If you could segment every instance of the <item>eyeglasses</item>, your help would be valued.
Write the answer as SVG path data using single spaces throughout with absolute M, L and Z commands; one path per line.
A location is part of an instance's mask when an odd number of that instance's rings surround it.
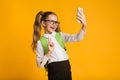
M 50 22 L 50 24 L 58 26 L 60 23 L 60 22 L 52 20 L 43 20 L 46 21 Z

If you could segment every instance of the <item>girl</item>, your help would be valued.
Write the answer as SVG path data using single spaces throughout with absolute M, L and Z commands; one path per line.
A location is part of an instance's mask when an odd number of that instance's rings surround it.
M 74 42 L 82 40 L 83 37 L 85 32 L 86 26 L 86 21 L 85 16 L 82 10 L 81 12 L 80 10 L 79 15 L 77 15 L 77 19 L 82 23 L 82 27 L 79 32 L 79 33 L 71 35 L 69 34 L 64 33 L 60 31 L 60 25 L 59 27 L 60 21 L 59 23 L 57 15 L 53 12 L 47 11 L 49 12 L 44 12 L 40 11 L 36 16 L 34 24 L 34 29 L 33 36 L 32 49 L 35 50 L 36 50 L 36 60 L 38 67 L 43 68 L 48 61 L 47 67 L 48 69 L 48 80 L 72 80 L 71 73 L 71 67 L 69 61 L 68 54 L 66 52 L 65 48 L 64 43 L 69 42 Z M 42 27 L 43 25 L 45 33 L 42 37 L 40 33 L 41 31 L 41 25 Z M 44 45 L 44 44 L 48 44 L 47 45 L 48 50 L 46 52 Z M 60 35 L 56 36 L 58 37 L 58 40 L 55 36 L 59 33 Z M 42 40 L 44 41 L 42 42 L 41 38 L 42 38 L 46 38 Z M 44 42 L 46 39 L 47 43 Z M 60 45 L 62 42 L 63 46 Z

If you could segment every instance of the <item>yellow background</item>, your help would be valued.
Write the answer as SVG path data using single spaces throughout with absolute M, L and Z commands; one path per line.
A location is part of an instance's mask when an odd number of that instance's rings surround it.
M 0 80 L 47 80 L 47 77 L 44 69 L 37 68 L 36 61 L 36 57 L 34 53 L 32 51 L 30 46 L 32 41 L 33 25 L 36 13 L 41 10 L 44 11 L 51 11 L 55 12 L 58 16 L 61 23 L 60 25 L 63 32 L 70 33 L 77 33 L 80 29 L 82 24 L 78 24 L 76 19 L 77 7 L 83 7 L 87 20 L 87 30 L 86 34 L 84 38 L 85 39 L 80 42 L 68 43 L 66 44 L 71 64 L 72 70 L 72 74 L 73 80 L 120 80 L 120 26 L 119 25 L 120 21 L 120 0 L 1 0 L 0 3 Z

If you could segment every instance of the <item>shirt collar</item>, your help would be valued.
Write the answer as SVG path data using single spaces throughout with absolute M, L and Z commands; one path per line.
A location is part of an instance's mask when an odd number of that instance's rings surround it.
M 56 32 L 55 31 L 50 34 L 44 34 L 43 36 L 47 38 L 51 36 L 55 37 Z

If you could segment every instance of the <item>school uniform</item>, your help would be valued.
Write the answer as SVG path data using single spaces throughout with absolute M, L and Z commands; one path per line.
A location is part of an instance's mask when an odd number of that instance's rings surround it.
M 43 36 L 47 38 L 47 42 L 48 41 L 48 37 L 50 37 L 52 42 L 54 43 L 54 49 L 50 56 L 48 57 L 47 58 L 44 54 L 44 52 L 41 41 L 39 40 L 37 43 L 36 54 L 36 58 L 37 66 L 40 67 L 45 67 L 43 66 L 47 63 L 45 62 L 48 62 L 48 80 L 72 80 L 71 73 L 71 67 L 69 61 L 68 55 L 64 48 L 63 49 L 57 41 L 55 37 L 56 32 L 54 32 L 50 34 L 44 34 Z M 82 40 L 85 33 L 82 29 L 81 29 L 78 34 L 72 34 L 72 35 L 61 32 L 60 33 L 63 39 L 64 43 L 69 42 L 76 42 Z M 40 63 L 41 62 L 43 63 Z

